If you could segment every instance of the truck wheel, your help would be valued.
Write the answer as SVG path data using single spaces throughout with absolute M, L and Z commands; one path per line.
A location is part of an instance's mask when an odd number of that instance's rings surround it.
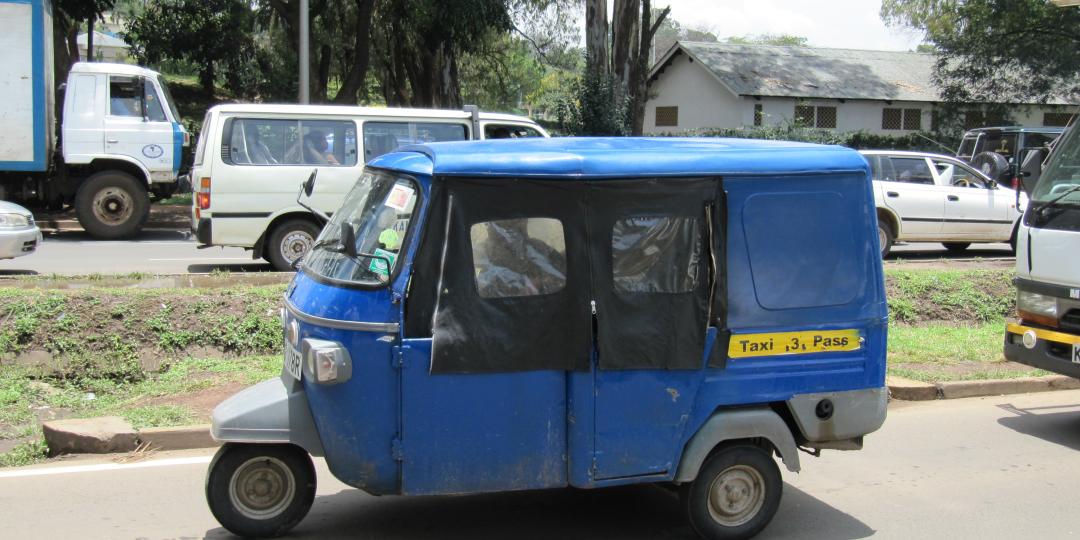
M 309 221 L 302 219 L 289 219 L 277 225 L 268 238 L 265 252 L 268 260 L 277 271 L 292 271 L 294 263 L 306 254 L 313 244 L 319 233 L 320 229 Z
M 688 515 L 690 523 L 699 536 L 708 540 L 730 540 L 751 538 L 760 532 L 771 521 L 779 506 L 783 484 L 778 467 L 769 453 L 761 448 L 749 445 L 739 445 L 725 448 L 715 453 L 707 459 L 693 482 L 681 485 L 680 499 Z
M 262 538 L 281 536 L 293 528 L 305 517 L 313 503 L 316 489 L 316 475 L 310 456 L 300 448 L 290 444 L 225 444 L 217 453 L 211 462 L 206 481 L 206 496 L 211 512 L 221 525 L 238 536 Z
M 965 252 L 971 244 L 970 242 L 948 242 L 941 244 L 951 253 L 957 254 Z
M 131 238 L 141 230 L 148 217 L 150 201 L 146 188 L 135 178 L 129 174 L 117 171 L 103 171 L 91 176 L 79 186 L 75 200 L 75 206 L 78 220 L 86 232 L 96 239 L 122 239 Z
M 886 223 L 881 222 L 879 217 L 878 229 L 879 239 L 879 243 L 881 251 L 881 257 L 884 258 L 890 251 L 894 241 L 895 236 L 890 225 Z

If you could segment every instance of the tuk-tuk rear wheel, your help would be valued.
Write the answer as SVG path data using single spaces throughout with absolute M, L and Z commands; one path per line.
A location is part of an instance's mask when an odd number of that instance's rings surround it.
M 282 535 L 298 524 L 306 515 L 314 500 L 316 480 L 313 464 L 307 453 L 298 447 L 285 444 L 226 444 L 218 452 L 211 463 L 206 482 L 206 496 L 211 511 L 217 520 L 228 530 L 242 537 L 274 537 Z
M 695 481 L 681 486 L 680 498 L 693 528 L 703 538 L 710 540 L 730 540 L 751 538 L 757 534 L 770 522 L 778 508 L 782 492 L 782 479 L 775 461 L 765 449 L 751 445 L 738 445 L 724 448 L 716 452 L 705 461 Z

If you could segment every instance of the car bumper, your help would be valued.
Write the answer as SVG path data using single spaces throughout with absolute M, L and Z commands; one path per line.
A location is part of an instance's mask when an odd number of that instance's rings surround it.
M 1012 323 L 1007 325 L 1004 343 L 1004 354 L 1007 360 L 1065 375 L 1080 378 L 1080 362 L 1073 362 L 1074 346 L 1080 343 L 1080 335 L 1066 333 Z M 1036 338 L 1033 346 L 1029 348 L 1023 344 L 1023 335 L 1028 332 L 1032 332 Z
M 0 259 L 8 259 L 28 255 L 34 252 L 41 243 L 43 239 L 40 230 L 35 226 L 31 228 L 16 230 L 0 230 Z

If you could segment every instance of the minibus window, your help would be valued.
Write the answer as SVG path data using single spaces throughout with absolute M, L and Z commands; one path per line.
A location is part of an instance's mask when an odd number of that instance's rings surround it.
M 367 285 L 378 285 L 387 283 L 393 274 L 400 251 L 405 243 L 410 221 L 418 199 L 417 189 L 411 181 L 382 173 L 365 172 L 326 226 L 303 262 L 305 269 L 328 279 Z M 347 224 L 355 233 L 357 258 L 349 257 L 341 247 L 341 224 Z
M 684 293 L 694 290 L 697 285 L 702 246 L 698 219 L 690 217 L 632 217 L 615 221 L 612 234 L 612 269 L 615 291 L 623 293 Z
M 370 121 L 363 124 L 364 158 L 366 162 L 383 154 L 391 152 L 401 146 L 412 144 L 419 144 L 431 142 L 466 140 L 467 136 L 465 125 L 456 123 L 414 122 L 396 122 Z
M 501 124 L 487 124 L 484 129 L 485 139 L 518 138 L 530 138 L 542 136 L 539 131 L 533 128 L 525 126 Z
M 471 226 L 470 234 L 477 291 L 482 298 L 502 298 L 545 295 L 563 290 L 566 282 L 566 260 L 565 239 L 562 223 L 555 218 L 518 218 L 478 223 Z
M 226 133 L 229 144 L 223 155 L 224 162 L 235 165 L 303 165 L 328 166 L 354 166 L 357 162 L 357 144 L 355 123 L 348 121 L 258 119 L 235 119 L 226 124 Z

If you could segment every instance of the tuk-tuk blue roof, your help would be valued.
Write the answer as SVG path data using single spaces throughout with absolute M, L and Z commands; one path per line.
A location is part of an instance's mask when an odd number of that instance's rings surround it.
M 860 154 L 848 148 L 795 142 L 713 138 L 542 138 L 447 142 L 408 146 L 376 158 L 369 166 L 437 176 L 613 178 L 712 175 L 740 176 L 781 175 L 866 170 L 867 164 Z

